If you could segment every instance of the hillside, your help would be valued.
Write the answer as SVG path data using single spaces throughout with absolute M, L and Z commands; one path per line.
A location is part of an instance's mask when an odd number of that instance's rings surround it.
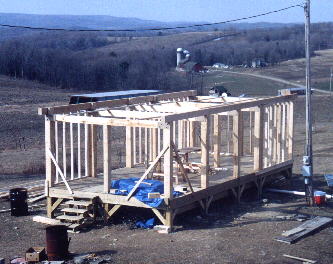
M 182 25 L 189 25 L 201 23 L 209 23 L 206 21 L 202 22 L 198 21 L 188 22 L 179 21 L 173 22 L 166 22 L 142 19 L 130 17 L 120 17 L 101 15 L 46 15 L 26 14 L 4 13 L 0 13 L 0 24 L 23 25 L 34 27 L 43 27 L 75 29 L 75 28 L 80 29 L 123 29 L 127 28 L 132 29 L 140 29 L 150 27 L 170 27 Z M 233 27 L 234 28 L 242 29 L 263 28 L 273 28 L 287 26 L 283 23 L 276 23 L 259 22 L 255 23 L 233 23 L 226 25 L 218 25 L 213 27 L 221 29 Z M 201 29 L 206 29 L 206 27 L 202 27 Z

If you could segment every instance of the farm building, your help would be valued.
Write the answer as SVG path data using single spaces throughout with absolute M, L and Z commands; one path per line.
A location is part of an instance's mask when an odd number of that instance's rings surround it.
M 198 206 L 207 212 L 211 202 L 232 193 L 239 202 L 244 190 L 251 187 L 256 187 L 260 198 L 263 185 L 278 175 L 291 176 L 293 161 L 293 102 L 295 95 L 249 98 L 197 96 L 196 91 L 179 92 L 121 99 L 99 102 L 39 108 L 39 114 L 45 116 L 46 180 L 47 212 L 48 216 L 68 223 L 70 229 L 76 230 L 95 218 L 96 207 L 102 211 L 106 220 L 116 216 L 117 211 L 123 206 L 146 208 L 151 210 L 168 231 L 172 231 L 174 219 L 178 215 Z M 118 154 L 113 151 L 116 144 L 122 144 L 121 148 L 126 149 L 126 167 L 112 167 L 112 162 Z M 124 134 L 124 143 L 114 142 L 114 133 Z M 60 210 L 59 205 L 66 206 Z

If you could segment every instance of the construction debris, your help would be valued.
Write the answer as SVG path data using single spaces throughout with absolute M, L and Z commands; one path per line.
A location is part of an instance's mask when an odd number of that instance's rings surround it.
M 333 222 L 333 218 L 323 217 L 318 216 L 313 219 L 309 220 L 305 222 L 301 225 L 297 227 L 285 232 L 281 234 L 281 237 L 278 237 L 274 239 L 278 241 L 286 243 L 291 244 L 295 243 L 301 239 L 307 236 L 316 232 L 325 227 L 326 227 Z
M 310 263 L 315 263 L 318 261 L 315 261 L 303 258 L 293 256 L 284 254 L 283 256 L 289 258 L 296 260 L 302 261 L 302 262 L 307 264 Z

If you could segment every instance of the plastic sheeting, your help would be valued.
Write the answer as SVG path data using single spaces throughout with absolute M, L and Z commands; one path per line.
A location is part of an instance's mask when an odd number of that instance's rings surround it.
M 142 202 L 150 206 L 155 208 L 161 206 L 164 200 L 160 198 L 154 198 L 148 199 L 148 193 L 155 193 L 157 192 L 163 195 L 164 191 L 164 186 L 163 182 L 155 180 L 144 180 L 138 187 L 133 196 Z M 134 187 L 139 178 L 130 178 L 126 179 L 114 180 L 111 183 L 111 188 L 116 190 L 115 194 L 120 195 L 127 196 Z M 175 197 L 180 195 L 181 193 L 173 191 Z

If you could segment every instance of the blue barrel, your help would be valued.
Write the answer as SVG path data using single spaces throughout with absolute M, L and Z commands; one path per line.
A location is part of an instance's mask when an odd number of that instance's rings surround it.
M 9 191 L 10 202 L 11 208 L 11 215 L 14 216 L 23 216 L 28 215 L 28 205 L 27 200 L 28 196 L 28 192 L 26 188 L 14 188 Z

